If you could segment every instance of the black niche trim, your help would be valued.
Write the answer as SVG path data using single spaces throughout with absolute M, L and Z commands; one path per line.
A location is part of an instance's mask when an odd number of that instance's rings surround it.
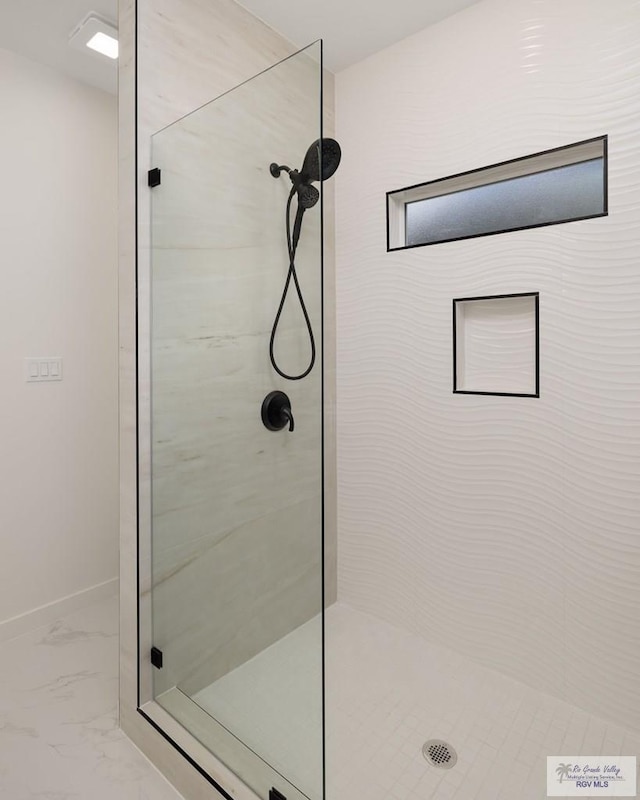
M 269 795 L 269 800 L 287 800 L 287 798 L 279 791 L 274 787 L 270 790 Z
M 545 150 L 470 170 L 465 171 L 429 181 L 422 182 L 386 192 L 386 228 L 387 252 L 393 252 L 448 243 L 533 229 L 608 216 L 608 134 Z M 390 217 L 389 212 L 390 196 L 401 192 L 446 182 L 469 175 L 478 174 L 488 170 L 531 159 L 598 141 L 603 142 L 603 211 L 599 213 L 515 227 L 453 237 L 427 242 L 391 247 L 390 236 Z M 404 210 L 405 217 L 408 203 L 405 203 Z
M 540 398 L 540 335 L 539 292 L 525 292 L 523 293 L 501 294 L 496 295 L 454 298 L 452 304 L 452 323 L 453 361 L 453 393 L 459 394 L 507 397 L 517 397 Z M 465 390 L 457 388 L 457 323 L 456 304 L 465 302 L 508 299 L 522 297 L 535 297 L 534 305 L 535 327 L 535 393 L 499 392 Z

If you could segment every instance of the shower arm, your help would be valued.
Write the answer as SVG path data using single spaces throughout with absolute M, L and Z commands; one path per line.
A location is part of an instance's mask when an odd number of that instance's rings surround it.
M 270 174 L 275 178 L 279 178 L 282 171 L 287 172 L 291 177 L 291 174 L 294 170 L 285 165 L 279 165 L 274 162 L 270 166 Z
M 295 169 L 292 169 L 285 165 L 279 165 L 274 162 L 270 166 L 270 174 L 275 178 L 279 178 L 282 171 L 285 171 L 289 176 L 295 190 L 298 191 L 302 187 L 309 187 L 309 181 L 305 179 L 302 173 Z

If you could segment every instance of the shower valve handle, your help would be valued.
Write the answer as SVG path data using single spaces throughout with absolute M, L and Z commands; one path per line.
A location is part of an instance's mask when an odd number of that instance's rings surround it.
M 290 432 L 294 431 L 294 419 L 290 407 L 283 407 L 281 411 L 282 416 L 288 421 L 289 425 L 289 430 Z
M 275 431 L 281 430 L 288 425 L 289 432 L 294 431 L 294 418 L 292 413 L 290 400 L 284 392 L 276 390 L 269 393 L 265 398 L 262 404 L 261 411 L 262 422 L 268 430 Z

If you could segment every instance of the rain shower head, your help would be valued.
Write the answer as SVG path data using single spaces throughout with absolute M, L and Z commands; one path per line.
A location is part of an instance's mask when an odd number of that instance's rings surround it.
M 321 140 L 317 140 L 311 145 L 306 154 L 304 160 L 300 173 L 305 182 L 322 181 L 327 180 L 333 176 L 339 165 L 341 158 L 341 149 L 339 144 L 336 140 L 329 138 L 325 138 Z M 322 153 L 320 153 L 320 145 L 322 141 Z M 322 163 L 322 175 L 320 175 L 320 169 Z
M 283 170 L 287 172 L 297 193 L 300 206 L 304 209 L 312 208 L 318 202 L 319 196 L 318 190 L 310 184 L 314 182 L 331 178 L 339 166 L 341 155 L 341 147 L 335 139 L 323 138 L 315 141 L 309 148 L 305 156 L 301 170 L 292 170 L 287 166 L 274 163 L 270 164 L 270 172 L 272 176 L 278 178 Z M 322 163 L 322 176 L 320 173 Z

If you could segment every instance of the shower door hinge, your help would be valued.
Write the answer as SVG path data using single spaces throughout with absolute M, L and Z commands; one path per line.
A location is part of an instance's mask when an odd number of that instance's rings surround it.
M 270 791 L 269 796 L 269 800 L 287 800 L 285 796 L 274 787 Z
M 163 654 L 161 650 L 153 646 L 151 649 L 150 657 L 152 665 L 158 669 L 163 669 Z
M 161 184 L 161 169 L 157 168 L 154 168 L 148 171 L 148 187 L 155 187 Z

